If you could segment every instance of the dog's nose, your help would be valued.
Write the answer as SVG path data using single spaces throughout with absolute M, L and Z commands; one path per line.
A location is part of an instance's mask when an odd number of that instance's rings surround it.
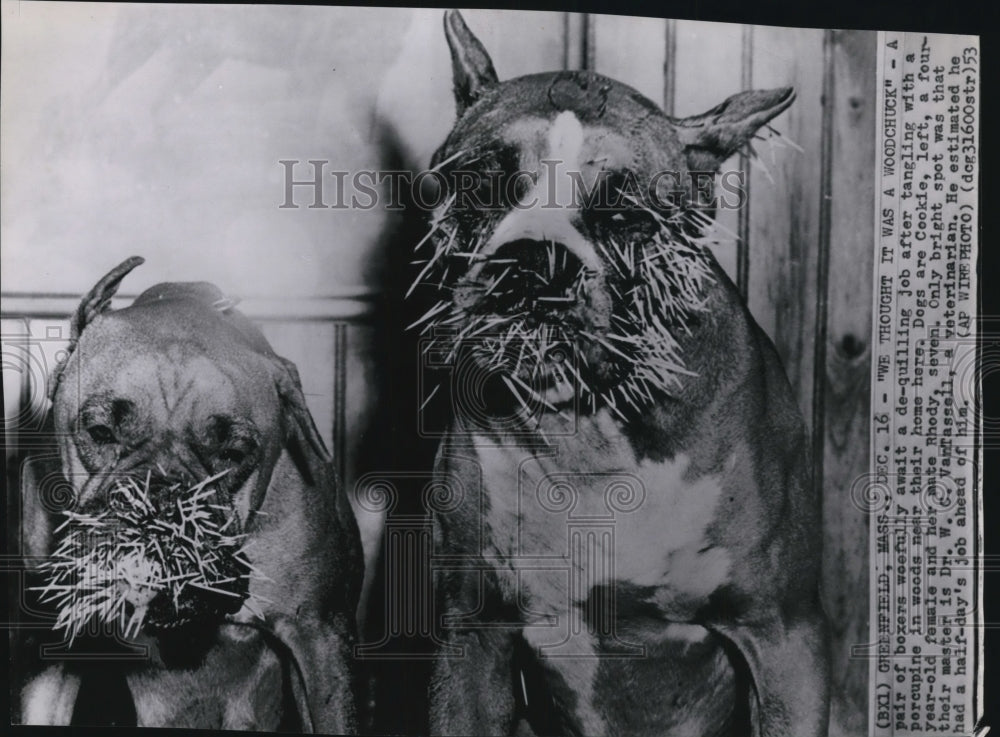
M 484 272 L 502 273 L 508 270 L 516 270 L 521 273 L 533 276 L 538 283 L 547 283 L 569 270 L 578 271 L 582 266 L 581 260 L 561 241 L 520 238 L 499 246 L 488 259 L 484 266 Z
M 147 496 L 161 510 L 167 509 L 173 506 L 180 497 L 194 485 L 194 481 L 186 474 L 178 472 L 165 474 L 155 473 L 150 473 L 148 479 Z
M 572 208 L 560 207 L 549 208 L 540 206 L 513 210 L 505 215 L 494 230 L 482 252 L 488 258 L 515 257 L 530 260 L 547 257 L 546 250 L 554 245 L 571 253 L 589 269 L 600 269 L 600 259 L 593 246 L 578 228 L 578 211 Z
M 564 244 L 556 241 L 520 238 L 500 245 L 485 259 L 464 290 L 456 291 L 455 298 L 459 306 L 466 308 L 480 307 L 497 312 L 513 312 L 538 309 L 556 309 L 572 307 L 576 302 L 578 291 L 588 274 L 581 259 Z

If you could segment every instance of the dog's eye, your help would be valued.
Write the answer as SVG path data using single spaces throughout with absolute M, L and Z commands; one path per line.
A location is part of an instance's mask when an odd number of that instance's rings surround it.
M 221 451 L 218 456 L 219 459 L 227 464 L 238 465 L 245 459 L 247 453 L 237 448 L 226 448 Z
M 87 431 L 91 439 L 98 445 L 107 445 L 117 442 L 116 437 L 112 429 L 105 425 L 96 424 L 88 427 Z

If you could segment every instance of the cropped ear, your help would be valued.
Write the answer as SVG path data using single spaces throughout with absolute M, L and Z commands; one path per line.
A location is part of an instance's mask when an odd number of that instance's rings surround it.
M 294 429 L 318 458 L 324 463 L 329 464 L 333 459 L 321 436 L 305 401 L 298 372 L 294 363 L 276 354 L 273 358 L 276 369 L 276 387 L 287 419 L 290 420 L 289 429 Z
M 91 322 L 109 309 L 111 299 L 117 292 L 121 282 L 127 274 L 144 262 L 144 257 L 134 256 L 125 260 L 102 277 L 83 298 L 70 320 L 70 343 L 60 363 L 56 366 L 50 378 L 48 396 L 52 399 L 58 386 L 66 362 L 75 349 L 81 334 Z
M 121 282 L 127 274 L 140 265 L 144 263 L 144 258 L 137 256 L 133 256 L 121 263 L 101 278 L 83 299 L 71 319 L 71 339 L 76 340 L 91 321 L 109 308 L 111 299 L 117 292 Z
M 689 171 L 715 171 L 722 162 L 746 144 L 757 130 L 790 106 L 796 97 L 791 87 L 770 90 L 745 91 L 732 96 L 716 107 L 700 115 L 671 121 L 685 149 Z
M 460 13 L 454 9 L 445 11 L 444 18 L 444 28 L 452 59 L 454 88 L 457 110 L 459 116 L 479 98 L 485 90 L 497 84 L 498 78 L 492 62 L 483 45 L 470 31 Z

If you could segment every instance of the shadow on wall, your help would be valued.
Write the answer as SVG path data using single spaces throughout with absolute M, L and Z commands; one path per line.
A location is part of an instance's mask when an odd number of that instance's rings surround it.
M 424 734 L 427 730 L 427 689 L 433 645 L 419 622 L 413 622 L 414 612 L 431 612 L 430 590 L 413 591 L 415 599 L 405 600 L 399 581 L 429 580 L 420 544 L 430 542 L 429 523 L 420 500 L 437 448 L 437 439 L 420 431 L 444 424 L 445 405 L 435 401 L 420 411 L 420 350 L 418 333 L 405 329 L 426 307 L 417 298 L 403 299 L 414 277 L 413 250 L 428 229 L 427 213 L 416 206 L 405 187 L 400 199 L 404 209 L 388 216 L 373 248 L 369 276 L 375 291 L 382 295 L 371 322 L 372 403 L 356 463 L 356 478 L 384 479 L 393 491 L 384 505 L 386 527 L 402 547 L 385 543 L 376 563 L 362 636 L 366 653 L 360 660 L 368 688 L 364 730 L 373 734 Z M 379 168 L 417 172 L 427 167 L 434 149 L 443 141 L 454 116 L 448 55 L 441 29 L 441 12 L 414 10 L 399 56 L 382 81 L 376 100 L 372 138 L 377 147 Z M 429 104 L 438 99 L 449 104 Z
M 443 425 L 444 406 L 438 401 L 424 408 L 422 418 L 418 415 L 419 395 L 420 349 L 416 332 L 405 330 L 413 315 L 422 314 L 422 307 L 403 297 L 414 275 L 411 263 L 413 245 L 419 241 L 427 227 L 424 213 L 407 202 L 406 212 L 390 222 L 380 241 L 382 272 L 376 282 L 385 295 L 374 316 L 371 351 L 374 375 L 372 379 L 374 403 L 356 464 L 358 478 L 384 479 L 393 490 L 386 502 L 386 527 L 397 541 L 411 541 L 411 545 L 401 548 L 383 543 L 383 553 L 377 557 L 363 634 L 367 655 L 360 661 L 368 682 L 368 732 L 375 734 L 423 734 L 428 729 L 426 695 L 430 661 L 419 656 L 432 654 L 432 642 L 419 631 L 407 634 L 404 622 L 417 611 L 430 611 L 429 591 L 416 591 L 417 601 L 404 601 L 398 582 L 428 580 L 416 573 L 424 562 L 412 542 L 429 539 L 429 518 L 425 518 L 420 500 L 427 473 L 432 469 L 438 440 L 420 434 L 420 425 Z M 393 167 L 414 167 L 389 127 L 383 127 L 383 162 Z
M 4 159 L 3 290 L 33 293 L 81 293 L 89 286 L 94 264 L 114 264 L 137 252 L 150 264 L 129 286 L 136 294 L 157 281 L 203 279 L 217 284 L 225 293 L 247 297 L 319 297 L 366 284 L 385 212 L 279 208 L 285 191 L 282 159 L 323 159 L 340 170 L 370 169 L 380 158 L 373 123 L 376 94 L 397 58 L 413 13 L 397 9 L 284 6 L 110 5 L 62 7 L 40 4 L 19 9 L 17 45 L 4 51 L 32 61 L 5 69 L 4 103 L 15 104 L 20 114 L 4 119 Z

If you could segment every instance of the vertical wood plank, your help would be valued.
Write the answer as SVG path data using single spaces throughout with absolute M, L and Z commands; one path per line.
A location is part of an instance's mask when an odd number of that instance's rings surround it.
M 757 26 L 754 31 L 753 87 L 763 89 L 792 85 L 798 93 L 795 103 L 772 124 L 804 150 L 800 151 L 759 141 L 754 142 L 760 158 L 751 167 L 749 181 L 754 195 L 749 216 L 749 259 L 748 304 L 753 315 L 775 344 L 807 424 L 812 425 L 814 342 L 816 307 L 816 279 L 819 250 L 822 130 L 823 30 Z
M 851 646 L 868 642 L 867 608 L 858 604 L 869 599 L 868 518 L 851 503 L 851 484 L 868 471 L 870 394 L 871 288 L 873 261 L 872 224 L 874 216 L 875 84 L 876 34 L 869 31 L 835 31 L 833 37 L 834 82 L 830 238 L 826 366 L 821 373 L 826 395 L 823 431 L 824 604 L 832 625 L 833 685 L 830 737 L 847 737 L 865 733 L 867 728 L 868 660 L 851 657 Z
M 737 212 L 738 224 L 738 240 L 736 244 L 736 283 L 741 294 L 746 298 L 748 293 L 749 267 L 750 209 L 752 205 L 749 176 L 745 181 L 745 205 Z M 754 27 L 746 24 L 743 28 L 741 43 L 741 85 L 744 91 L 750 89 L 753 83 L 753 59 Z M 742 151 L 739 155 L 739 170 L 745 172 L 750 172 L 750 158 L 748 152 Z
M 675 115 L 684 117 L 704 112 L 741 88 L 741 49 L 742 27 L 738 25 L 698 21 L 678 20 L 676 24 L 676 54 Z
M 3 357 L 2 366 L 4 451 L 8 464 L 12 461 L 17 450 L 19 425 L 24 404 L 30 390 L 29 375 L 31 369 L 28 342 L 29 327 L 27 319 L 3 319 L 0 323 L 0 351 Z
M 567 70 L 590 70 L 594 68 L 595 45 L 595 25 L 594 16 L 587 13 L 567 12 L 563 14 L 564 19 L 563 30 L 563 68 Z
M 322 321 L 303 321 L 282 320 L 278 321 L 263 321 L 259 323 L 264 334 L 276 353 L 294 362 L 298 369 L 306 401 L 322 437 L 329 448 L 337 448 L 337 440 L 334 436 L 334 375 L 333 370 L 335 359 L 334 333 L 331 323 Z
M 369 100 L 373 91 L 375 103 L 373 129 L 390 147 L 380 151 L 380 155 L 392 154 L 382 165 L 390 168 L 411 167 L 418 169 L 428 166 L 433 153 L 444 140 L 456 120 L 452 78 L 452 64 L 442 25 L 442 11 L 438 9 L 415 9 L 410 12 L 410 25 L 403 37 L 394 62 L 381 77 L 372 80 L 377 87 L 359 99 Z M 517 11 L 478 9 L 462 11 L 469 28 L 481 41 L 490 55 L 500 79 L 505 80 L 526 74 L 564 69 L 568 62 L 579 65 L 579 39 L 568 38 L 568 22 L 575 28 L 581 24 L 582 15 L 545 11 Z M 374 160 L 366 163 L 362 168 L 372 165 Z M 311 154 L 299 158 L 309 159 Z
M 595 16 L 591 14 L 582 14 L 582 38 L 581 61 L 581 68 L 587 70 L 595 70 L 596 40 L 596 25 Z
M 673 19 L 667 19 L 664 31 L 664 66 L 662 100 L 664 112 L 671 117 L 675 116 L 676 84 L 677 34 L 677 21 Z
M 18 552 L 22 551 L 23 509 L 21 500 L 20 437 L 21 424 L 25 415 L 24 409 L 29 403 L 31 364 L 28 341 L 29 327 L 27 319 L 3 319 L 0 323 L 0 350 L 2 354 L 3 410 L 2 440 L 4 449 L 6 474 L 5 479 L 5 530 L 8 542 L 8 552 Z M 12 577 L 8 577 L 5 582 L 12 601 L 20 594 Z M 7 620 L 6 612 L 2 619 Z
M 22 553 L 34 559 L 29 565 L 38 564 L 37 556 L 45 556 L 52 550 L 50 545 L 55 526 L 53 516 L 48 512 L 35 483 L 24 483 L 30 473 L 23 464 L 29 456 L 41 461 L 40 456 L 46 456 L 47 463 L 54 460 L 54 448 L 47 433 L 45 423 L 50 403 L 47 396 L 49 383 L 57 365 L 65 355 L 70 343 L 69 319 L 45 317 L 24 319 L 25 340 L 16 354 L 21 374 L 21 387 L 16 418 L 13 423 L 16 427 L 13 477 L 8 477 L 11 488 L 7 498 L 10 505 L 12 495 L 17 495 L 15 503 L 8 507 L 14 529 L 9 528 L 12 539 L 17 539 Z M 11 356 L 5 344 L 5 361 Z M 73 391 L 74 387 L 70 384 L 63 391 Z
M 527 74 L 562 69 L 565 62 L 565 13 L 549 11 L 517 11 L 486 9 L 461 11 L 470 28 L 483 44 L 493 60 L 497 73 L 502 80 Z M 439 38 L 439 44 L 444 45 L 443 33 Z
M 29 372 L 31 413 L 31 422 L 37 422 L 37 427 L 41 427 L 41 422 L 50 405 L 47 394 L 49 378 L 56 366 L 65 355 L 70 343 L 71 332 L 68 318 L 29 318 L 31 368 Z
M 594 26 L 594 70 L 631 86 L 654 102 L 659 103 L 663 94 L 666 51 L 664 40 L 668 22 L 662 19 L 611 15 L 596 15 L 591 18 Z
M 674 98 L 672 104 L 674 116 L 685 117 L 705 112 L 742 89 L 743 83 L 742 73 L 743 27 L 738 25 L 684 20 L 677 20 L 675 24 L 673 75 Z M 716 218 L 723 241 L 712 247 L 713 254 L 733 281 L 737 281 L 737 236 L 739 228 L 739 213 L 734 210 L 720 210 Z M 738 167 L 738 156 L 722 164 L 722 170 Z

